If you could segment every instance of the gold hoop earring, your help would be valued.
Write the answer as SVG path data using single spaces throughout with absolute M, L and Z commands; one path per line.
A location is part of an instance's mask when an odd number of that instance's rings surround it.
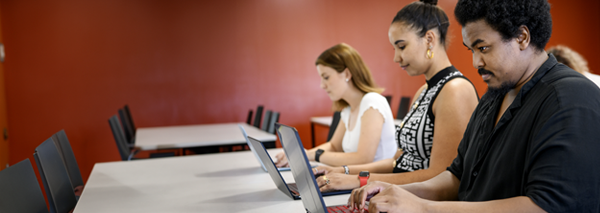
M 434 56 L 434 54 L 432 50 L 430 49 L 433 47 L 429 47 L 426 53 L 427 58 L 432 59 Z

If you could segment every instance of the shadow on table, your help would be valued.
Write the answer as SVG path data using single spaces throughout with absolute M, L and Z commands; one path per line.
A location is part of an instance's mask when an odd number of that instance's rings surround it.
M 204 201 L 202 202 L 219 203 L 245 203 L 252 202 L 250 203 L 258 202 L 267 204 L 271 201 L 279 202 L 284 201 L 292 201 L 292 199 L 284 194 L 276 188 L 269 189 L 265 189 L 265 190 L 246 193 L 242 193 L 235 195 L 230 196 L 220 197 L 213 199 Z
M 211 172 L 207 172 L 195 174 L 196 177 L 231 177 L 260 173 L 264 173 L 264 169 L 263 171 L 260 166 L 256 166 L 256 167 L 245 168 L 241 169 L 233 169 L 223 170 Z
M 87 184 L 82 195 L 87 199 L 98 199 L 103 200 L 107 197 L 111 197 L 117 194 L 120 196 L 134 198 L 144 194 L 135 188 L 127 185 L 116 179 L 110 176 L 100 172 L 100 173 L 95 174 L 94 179 L 95 182 L 101 182 L 101 184 L 91 186 Z M 86 193 L 85 194 L 86 190 L 94 192 L 92 194 Z

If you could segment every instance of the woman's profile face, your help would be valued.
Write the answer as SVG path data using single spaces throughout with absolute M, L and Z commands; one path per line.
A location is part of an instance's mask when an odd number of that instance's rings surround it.
M 350 82 L 346 82 L 346 76 L 345 72 L 339 73 L 334 69 L 330 67 L 318 64 L 317 69 L 318 73 L 321 79 L 320 87 L 325 90 L 332 101 L 337 101 L 341 99 L 343 94 L 346 90 Z
M 417 76 L 425 73 L 430 59 L 427 58 L 426 54 L 428 47 L 425 39 L 418 36 L 416 30 L 401 22 L 395 22 L 390 26 L 388 34 L 389 40 L 394 49 L 394 62 L 399 64 L 401 68 L 407 72 L 411 76 Z

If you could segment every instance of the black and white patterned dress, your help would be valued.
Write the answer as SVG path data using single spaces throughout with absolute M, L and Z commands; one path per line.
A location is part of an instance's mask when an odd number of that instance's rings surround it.
M 396 166 L 393 171 L 395 173 L 413 171 L 428 168 L 430 159 L 433 142 L 435 117 L 432 112 L 432 106 L 437 96 L 446 82 L 458 77 L 469 80 L 461 74 L 454 66 L 450 66 L 439 72 L 427 82 L 427 88 L 423 90 L 413 105 L 408 113 L 404 118 L 400 126 L 396 126 L 396 139 L 403 153 L 396 161 Z

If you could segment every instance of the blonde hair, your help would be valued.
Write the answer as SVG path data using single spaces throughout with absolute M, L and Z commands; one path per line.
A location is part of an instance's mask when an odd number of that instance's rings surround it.
M 323 65 L 332 68 L 340 73 L 347 69 L 348 69 L 352 76 L 351 79 L 352 84 L 361 91 L 365 93 L 372 92 L 380 93 L 384 91 L 384 89 L 376 86 L 370 71 L 357 51 L 350 46 L 344 43 L 340 43 L 324 51 L 316 60 L 315 65 Z M 334 102 L 332 108 L 335 111 L 340 111 L 349 105 L 345 100 L 341 99 Z
M 562 63 L 576 71 L 583 74 L 584 73 L 589 72 L 588 64 L 586 60 L 579 54 L 573 50 L 565 46 L 561 45 L 557 45 L 548 49 L 547 53 L 552 53 L 556 58 L 558 62 Z

